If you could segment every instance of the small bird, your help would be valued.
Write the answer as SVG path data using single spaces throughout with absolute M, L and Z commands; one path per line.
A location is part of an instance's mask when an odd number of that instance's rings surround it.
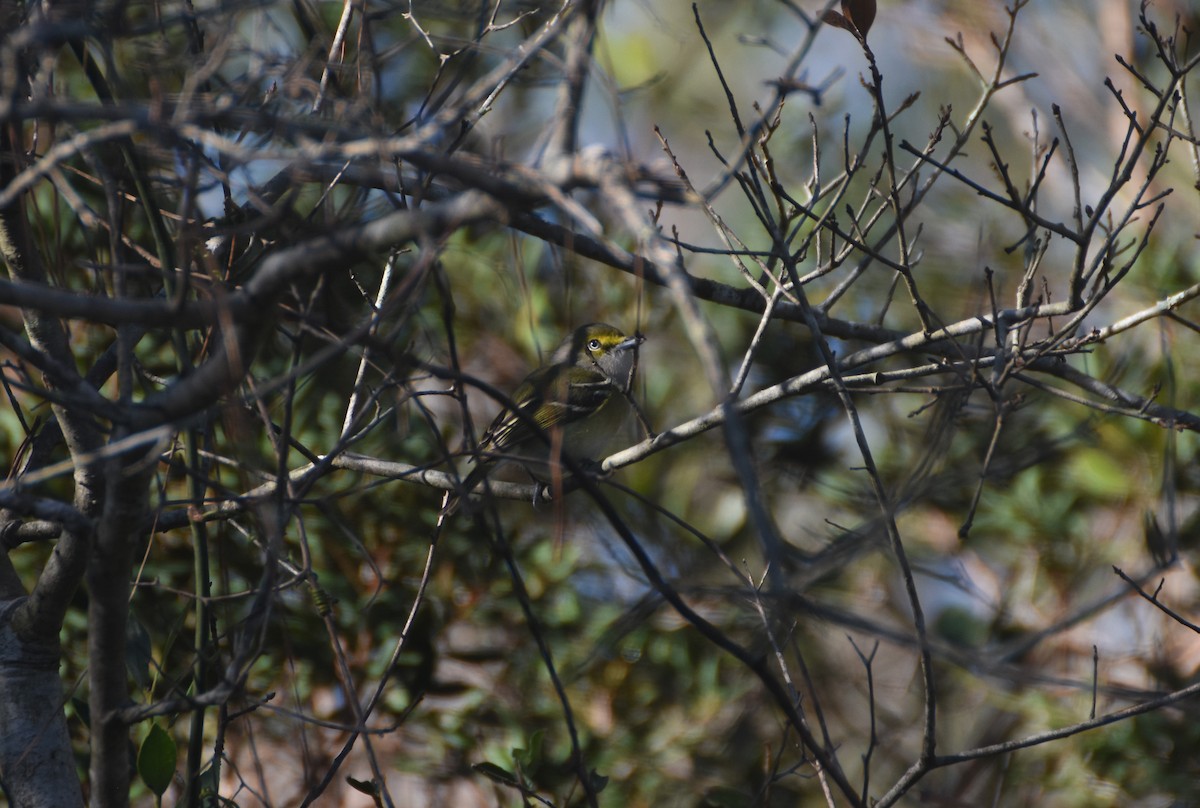
M 547 363 L 530 373 L 513 393 L 511 403 L 500 412 L 480 440 L 477 465 L 464 480 L 462 491 L 471 492 L 486 475 L 505 462 L 521 463 L 535 478 L 548 479 L 558 465 L 557 458 L 563 453 L 578 461 L 592 460 L 608 446 L 629 415 L 630 408 L 619 400 L 629 389 L 636 364 L 636 348 L 645 340 L 641 334 L 630 337 L 609 324 L 592 323 L 578 327 L 553 353 Z M 446 509 L 452 511 L 458 503 L 452 499 Z

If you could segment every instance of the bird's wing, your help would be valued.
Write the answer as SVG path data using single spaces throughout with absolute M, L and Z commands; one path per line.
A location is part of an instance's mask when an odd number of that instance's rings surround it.
M 543 433 L 592 414 L 612 394 L 612 384 L 600 371 L 586 371 L 586 378 L 579 378 L 572 392 L 569 377 L 570 366 L 556 364 L 540 368 L 531 373 L 513 395 L 513 401 L 520 402 L 517 408 L 525 417 L 513 417 L 513 407 L 507 407 L 501 411 L 480 441 L 483 448 L 495 451 L 501 451 L 523 442 L 534 435 L 533 423 Z

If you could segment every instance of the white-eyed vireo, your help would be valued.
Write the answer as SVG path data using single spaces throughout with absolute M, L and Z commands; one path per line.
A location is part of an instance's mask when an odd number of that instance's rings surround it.
M 510 404 L 499 413 L 479 442 L 476 466 L 464 480 L 462 491 L 471 492 L 483 478 L 502 463 L 521 463 L 537 480 L 549 481 L 563 453 L 578 461 L 595 460 L 619 434 L 632 409 L 621 399 L 629 389 L 635 368 L 636 348 L 644 341 L 643 335 L 629 336 L 605 323 L 591 323 L 577 328 L 551 355 L 549 361 L 529 374 L 513 393 Z

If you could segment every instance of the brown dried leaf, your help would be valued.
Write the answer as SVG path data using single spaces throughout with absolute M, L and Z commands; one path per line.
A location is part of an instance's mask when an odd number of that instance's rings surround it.
M 850 29 L 865 39 L 875 19 L 877 8 L 876 0 L 841 0 L 842 15 L 852 27 Z
M 846 30 L 854 33 L 855 31 L 852 25 L 842 14 L 836 11 L 828 10 L 822 16 L 822 21 L 826 24 Z

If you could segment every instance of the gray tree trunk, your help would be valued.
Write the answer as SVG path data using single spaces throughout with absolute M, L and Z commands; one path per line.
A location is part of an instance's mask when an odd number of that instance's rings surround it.
M 60 651 L 57 634 L 36 639 L 22 638 L 14 628 L 12 618 L 26 598 L 0 602 L 0 778 L 10 805 L 16 808 L 80 808 L 84 805 L 63 709 L 63 695 L 59 669 Z

